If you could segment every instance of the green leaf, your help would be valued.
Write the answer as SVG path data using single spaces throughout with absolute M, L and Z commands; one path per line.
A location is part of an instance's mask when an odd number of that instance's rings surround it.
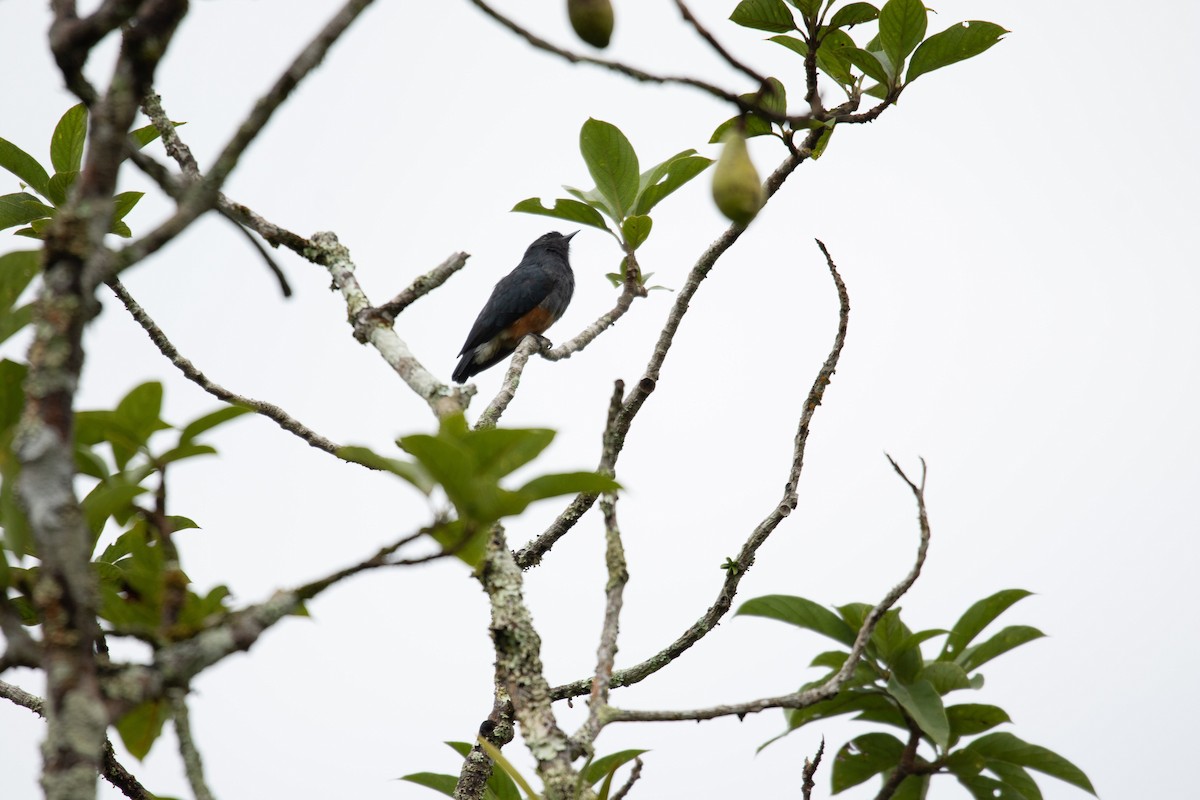
M 817 67 L 841 85 L 846 86 L 854 83 L 855 79 L 850 70 L 850 63 L 839 51 L 844 48 L 856 46 L 853 40 L 846 32 L 839 29 L 828 31 L 817 52 Z
M 766 617 L 778 620 L 811 630 L 833 639 L 846 646 L 852 646 L 856 637 L 856 631 L 826 608 L 811 601 L 797 596 L 775 595 L 768 595 L 749 600 L 741 605 L 735 614 Z
M 114 196 L 114 213 L 113 217 L 114 221 L 122 220 L 133 208 L 140 200 L 144 196 L 143 192 L 130 191 L 120 193 Z
M 600 120 L 590 119 L 580 129 L 580 149 L 586 164 L 599 192 L 608 202 L 609 206 L 616 214 L 617 221 L 622 220 L 633 206 L 639 188 L 639 172 L 638 159 L 630 142 L 616 126 Z
M 516 204 L 510 211 L 541 215 L 587 225 L 604 230 L 609 230 L 600 212 L 591 206 L 583 202 L 564 198 L 556 199 L 553 208 L 546 208 L 539 198 L 529 198 Z
M 1083 771 L 1061 756 L 1046 748 L 1028 743 L 1007 732 L 999 732 L 988 734 L 973 741 L 965 749 L 983 756 L 987 758 L 1014 764 L 1052 776 L 1095 795 L 1095 789 Z
M 918 647 L 919 642 L 914 641 L 912 633 L 900 618 L 898 609 L 890 609 L 881 616 L 873 632 L 871 640 L 875 647 L 875 656 L 887 665 L 903 683 L 908 683 L 915 679 L 923 664 Z
M 930 775 L 911 775 L 904 778 L 895 792 L 891 796 L 891 800 L 925 800 L 928 791 Z
M 134 139 L 139 149 L 160 138 L 161 135 L 156 127 L 152 124 L 135 129 L 130 132 L 130 136 Z M 171 125 L 176 128 L 188 124 L 185 122 L 180 122 L 172 121 Z
M 1001 708 L 993 705 L 983 704 L 958 704 L 946 707 L 946 713 L 951 729 L 952 740 L 967 736 L 973 736 L 988 730 L 1000 724 L 1011 722 L 1009 715 Z
M 765 91 L 741 94 L 742 99 L 749 103 L 755 103 L 766 111 L 778 115 L 785 115 L 787 110 L 786 89 L 780 80 L 770 76 L 767 80 Z
M 484 800 L 522 800 L 521 795 L 514 781 L 501 769 L 493 769 L 485 787 Z M 445 741 L 460 757 L 465 758 L 472 749 L 472 745 L 465 742 Z
M 128 225 L 124 222 L 116 219 L 110 226 L 109 233 L 117 235 L 123 238 L 132 238 L 132 232 Z
M 593 208 L 605 215 L 619 222 L 619 215 L 609 204 L 602 194 L 595 188 L 586 192 L 570 186 L 564 185 L 563 189 L 580 201 L 585 205 Z
M 428 496 L 436 486 L 434 479 L 420 465 L 379 455 L 368 448 L 359 446 L 345 446 L 338 448 L 335 454 L 338 458 L 374 469 L 388 472 L 403 479 Z
M 12 307 L 40 269 L 40 251 L 16 251 L 0 256 L 0 315 L 7 313 Z
M 161 733 L 164 723 L 169 716 L 169 711 L 166 701 L 160 699 L 138 705 L 118 720 L 116 726 L 118 732 L 126 749 L 139 761 L 144 759 Z
M 34 303 L 29 303 L 8 312 L 0 311 L 0 343 L 2 343 L 23 328 L 32 322 L 33 317 Z
M 161 467 L 171 463 L 185 459 L 203 455 L 214 455 L 218 452 L 214 447 L 207 445 L 191 443 L 178 446 L 156 457 L 154 461 L 157 466 Z
M 94 536 L 98 536 L 102 531 L 108 519 L 114 517 L 126 517 L 136 510 L 132 501 L 136 497 L 146 492 L 146 488 L 142 486 L 110 479 L 96 485 L 82 501 L 81 506 L 88 525 Z
M 643 749 L 630 749 L 611 754 L 596 759 L 583 770 L 583 779 L 588 785 L 593 785 L 615 772 L 619 767 L 650 751 Z
M 187 424 L 181 431 L 179 439 L 181 445 L 189 442 L 201 434 L 227 422 L 247 414 L 252 413 L 251 409 L 238 406 L 227 406 L 201 416 Z
M 47 186 L 48 198 L 57 206 L 63 205 L 66 201 L 70 190 L 79 175 L 79 171 L 69 171 L 67 172 L 58 172 L 50 178 Z
M 867 616 L 874 606 L 864 603 L 851 603 L 836 607 L 836 609 L 841 618 L 849 625 L 856 634 L 861 630 Z
M 982 630 L 1012 605 L 1033 593 L 1020 589 L 1010 589 L 998 592 L 973 604 L 959 619 L 953 627 L 938 660 L 950 660 L 957 657 L 974 639 Z
M 730 129 L 744 121 L 743 133 L 747 138 L 772 134 L 774 130 L 772 122 L 752 113 L 744 117 L 740 116 L 733 117 L 720 124 L 714 131 L 709 141 L 710 145 L 720 143 Z
M 3 359 L 0 363 L 0 438 L 15 427 L 23 411 L 25 400 L 23 385 L 27 372 L 27 368 L 24 364 L 7 359 Z
M 16 145 L 0 137 L 0 166 L 13 174 L 44 197 L 48 197 L 47 190 L 49 176 L 45 169 L 31 156 Z
M 909 65 L 906 80 L 911 82 L 921 75 L 980 54 L 1000 41 L 1000 37 L 1009 32 L 1000 26 L 987 21 L 966 21 L 953 26 L 942 32 L 929 37 L 916 50 Z
M 893 676 L 888 682 L 887 691 L 904 709 L 925 734 L 941 748 L 947 748 L 950 732 L 946 713 L 941 698 L 931 684 L 925 680 L 919 680 L 907 686 L 901 683 Z
M 55 209 L 42 203 L 34 196 L 25 192 L 19 192 L 0 196 L 0 230 L 15 226 L 28 224 L 35 220 L 41 219 L 52 216 Z
M 1030 774 L 1021 766 L 1001 761 L 989 760 L 987 764 L 987 769 L 995 774 L 1001 783 L 1014 790 L 1025 800 L 1043 800 L 1041 792 L 1036 782 Z
M 617 491 L 621 486 L 610 477 L 596 472 L 572 472 L 546 475 L 533 479 L 520 488 L 516 493 L 529 502 L 568 494 L 589 493 L 598 494 Z
M 400 779 L 433 789 L 446 795 L 452 797 L 458 780 L 458 776 L 425 772 L 404 775 Z
M 543 452 L 555 438 L 555 431 L 548 429 L 519 429 L 493 428 L 469 432 L 457 439 L 472 453 L 479 473 L 498 480 L 530 462 Z
M 448 497 L 458 510 L 460 515 L 477 520 L 495 521 L 487 508 L 495 502 L 492 496 L 497 490 L 494 480 L 491 486 L 482 486 L 476 479 L 478 469 L 469 451 L 460 443 L 425 434 L 417 434 L 403 437 L 397 442 L 406 452 L 415 457 L 420 464 L 445 491 Z
M 790 0 L 791 4 L 801 11 L 806 18 L 815 18 L 819 12 L 821 4 L 826 0 Z
M 13 236 L 23 236 L 29 238 L 40 240 L 43 238 L 32 226 L 23 228 L 13 232 Z
M 52 136 L 50 149 L 52 165 L 57 173 L 76 172 L 80 169 L 87 130 L 87 108 L 81 103 L 69 109 L 58 122 Z
M 880 693 L 861 691 L 845 691 L 831 698 L 801 709 L 786 709 L 784 714 L 788 729 L 784 735 L 811 722 L 845 714 L 857 714 L 867 712 L 880 712 L 883 705 L 891 706 L 891 702 Z M 757 748 L 762 749 L 780 737 L 776 737 Z M 902 718 L 899 727 L 905 727 Z
M 785 33 L 796 29 L 795 19 L 783 0 L 742 0 L 735 9 L 729 19 L 735 23 L 744 27 L 778 33 Z
M 870 733 L 856 737 L 842 746 L 834 759 L 831 778 L 832 792 L 836 794 L 866 781 L 875 775 L 893 769 L 898 765 L 905 746 L 901 740 L 890 734 L 882 733 Z
M 166 519 L 171 526 L 171 530 L 174 532 L 191 529 L 199 529 L 200 527 L 195 521 L 187 517 L 179 515 L 167 515 Z
M 1045 636 L 1040 630 L 1029 626 L 1008 626 L 986 641 L 963 651 L 956 660 L 967 672 L 972 671 L 987 662 L 1017 647 Z
M 921 42 L 925 35 L 927 24 L 927 12 L 922 0 L 888 0 L 881 9 L 879 16 L 879 37 L 882 48 L 893 64 L 899 67 Z
M 945 764 L 949 771 L 960 778 L 970 778 L 979 774 L 987 764 L 987 759 L 979 753 L 963 748 L 950 753 L 945 759 Z
M 622 231 L 624 242 L 629 249 L 636 250 L 646 239 L 650 233 L 653 221 L 649 216 L 639 215 L 633 215 L 626 218 L 622 225 Z
M 119 402 L 115 411 L 116 418 L 126 426 L 137 438 L 140 444 L 144 444 L 155 431 L 166 429 L 170 427 L 160 419 L 163 394 L 162 384 L 156 381 L 150 381 L 135 387 Z
M 944 695 L 952 691 L 971 688 L 970 681 L 964 669 L 956 663 L 934 661 L 925 665 L 920 672 L 920 677 L 930 682 L 939 695 Z
M 1029 800 L 1025 796 L 1008 785 L 984 775 L 977 775 L 969 778 L 959 777 L 959 783 L 964 786 L 975 800 Z
M 858 24 L 862 24 L 876 19 L 879 15 L 879 9 L 870 3 L 862 2 L 852 2 L 835 12 L 829 24 L 833 28 L 851 27 Z
M 643 173 L 639 178 L 639 189 L 632 213 L 638 215 L 645 215 L 662 200 L 705 170 L 713 161 L 705 157 L 696 155 L 695 151 L 690 149 L 675 155 Z
M 841 56 L 868 76 L 882 84 L 890 84 L 888 72 L 876 53 L 854 47 L 845 47 L 837 50 L 837 55 Z

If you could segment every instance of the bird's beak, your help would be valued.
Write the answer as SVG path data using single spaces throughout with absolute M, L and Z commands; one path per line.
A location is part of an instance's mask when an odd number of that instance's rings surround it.
M 581 231 L 578 230 L 564 237 L 567 241 L 569 241 L 576 235 Z

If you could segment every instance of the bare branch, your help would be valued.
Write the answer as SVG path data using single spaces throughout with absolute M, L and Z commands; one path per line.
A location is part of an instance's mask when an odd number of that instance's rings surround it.
M 781 522 L 795 509 L 797 502 L 796 489 L 802 469 L 807 440 L 812 420 L 836 369 L 844 345 L 850 309 L 848 295 L 835 265 L 819 241 L 839 296 L 839 325 L 831 351 L 815 378 L 804 405 L 794 443 L 793 458 L 782 499 L 754 530 L 742 547 L 734 564 L 729 567 L 716 600 L 703 616 L 666 648 L 632 668 L 619 671 L 612 676 L 613 686 L 629 685 L 640 681 L 667 665 L 710 632 L 730 609 L 739 584 L 754 562 L 757 551 Z M 556 699 L 577 696 L 587 691 L 587 681 L 580 680 L 554 689 Z M 620 418 L 607 438 L 610 443 L 615 464 L 617 436 L 622 435 Z M 626 415 L 632 403 L 627 398 L 620 413 Z M 655 365 L 653 359 L 648 374 Z M 644 376 L 642 383 L 651 380 Z
M 369 309 L 367 313 L 371 313 L 392 321 L 412 303 L 439 287 L 466 265 L 469 254 L 462 252 L 456 252 L 431 271 L 417 278 L 405 289 L 395 297 L 377 308 Z
M 186 775 L 196 800 L 214 800 L 213 795 L 204 777 L 201 757 L 192 734 L 186 700 L 187 690 L 180 688 L 167 691 L 167 698 L 176 731 L 181 757 L 184 763 Z
M 470 0 L 473 4 L 490 17 L 522 38 L 533 47 L 553 54 L 571 63 L 589 64 L 611 70 L 639 82 L 658 84 L 676 84 L 695 88 L 734 105 L 743 113 L 752 112 L 774 122 L 802 126 L 812 118 L 810 114 L 794 115 L 779 114 L 755 102 L 748 102 L 737 94 L 701 80 L 684 76 L 659 76 L 618 62 L 582 55 L 559 47 L 537 36 L 494 9 L 483 0 Z
M 236 394 L 212 381 L 188 359 L 181 355 L 163 332 L 117 278 L 112 278 L 107 283 L 135 320 L 146 332 L 159 351 L 190 380 L 215 397 L 225 402 L 251 409 L 275 422 L 284 430 L 297 436 L 313 447 L 335 455 L 339 446 L 296 420 L 279 407 L 273 404 Z
M 527 363 L 533 353 L 545 350 L 547 340 L 538 334 L 529 334 L 522 338 L 515 351 L 497 394 L 481 414 L 475 425 L 477 429 L 493 428 L 497 425 L 500 418 L 514 398 Z
M 607 574 L 605 613 L 597 656 L 597 663 L 591 687 L 588 717 L 573 739 L 588 751 L 602 727 L 598 718 L 602 710 L 608 706 L 609 691 L 618 645 L 619 621 L 623 603 L 623 590 L 629 578 L 625 556 L 616 514 L 617 495 L 613 493 L 603 497 L 600 502 L 605 522 L 606 540 L 605 554 Z M 624 383 L 618 380 L 614 385 L 606 427 L 606 440 L 616 424 L 624 393 Z
M 920 574 L 925 561 L 930 540 L 930 532 L 924 496 L 925 475 L 924 460 L 920 486 L 914 484 L 889 456 L 889 462 L 914 493 L 917 502 L 920 533 L 920 542 L 915 562 L 909 573 L 876 604 L 866 616 L 847 658 L 840 670 L 819 686 L 782 696 L 760 699 L 738 704 L 730 704 L 686 711 L 631 711 L 612 708 L 605 709 L 601 714 L 601 724 L 622 721 L 667 721 L 704 720 L 733 715 L 740 717 L 772 708 L 805 708 L 835 696 L 852 676 L 880 619 L 916 581 Z
M 218 212 L 224 219 L 228 220 L 241 235 L 246 238 L 262 259 L 279 284 L 281 292 L 285 298 L 292 296 L 293 292 L 281 267 L 266 250 L 259 241 L 239 220 L 223 207 L 219 200 L 216 206 Z
M 302 51 L 257 103 L 222 150 L 212 167 L 202 179 L 191 183 L 179 202 L 175 213 L 147 235 L 123 248 L 118 255 L 112 269 L 119 271 L 141 260 L 161 248 L 217 203 L 220 190 L 245 150 L 257 137 L 275 112 L 304 78 L 322 62 L 327 52 L 372 0 L 349 0 Z M 149 94 L 148 87 L 139 97 Z
M 909 720 L 910 733 L 909 737 L 896 768 L 890 773 L 877 794 L 875 800 L 890 800 L 894 795 L 905 778 L 915 773 L 914 769 L 917 751 L 921 738 L 921 730 Z
M 640 779 L 643 766 L 643 762 L 639 757 L 635 757 L 630 775 L 626 781 L 617 792 L 612 795 L 611 800 L 622 800 L 627 797 L 636 782 Z
M 486 789 L 486 784 L 493 770 L 493 763 L 477 740 L 465 758 L 454 793 L 455 800 L 482 800 Z M 480 726 L 479 735 L 497 749 L 501 749 L 512 741 L 515 735 L 514 722 L 514 711 L 511 699 L 504 687 L 497 683 L 493 710 L 489 716 Z

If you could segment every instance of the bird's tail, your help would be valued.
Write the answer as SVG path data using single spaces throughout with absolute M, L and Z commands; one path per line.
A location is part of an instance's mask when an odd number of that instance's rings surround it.
M 480 371 L 483 368 L 472 362 L 475 355 L 475 348 L 471 348 L 463 355 L 452 373 L 452 378 L 454 382 L 461 384 L 466 383 L 469 378 Z

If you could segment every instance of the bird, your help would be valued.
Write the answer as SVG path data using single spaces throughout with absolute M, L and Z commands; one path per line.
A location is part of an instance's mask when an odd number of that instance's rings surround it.
M 474 323 L 459 354 L 460 359 L 452 374 L 453 380 L 460 384 L 508 357 L 527 334 L 542 334 L 563 315 L 572 297 L 574 286 L 574 275 L 568 260 L 570 240 L 576 235 L 578 231 L 565 236 L 557 232 L 546 233 L 530 244 L 517 267 L 498 282 Z

